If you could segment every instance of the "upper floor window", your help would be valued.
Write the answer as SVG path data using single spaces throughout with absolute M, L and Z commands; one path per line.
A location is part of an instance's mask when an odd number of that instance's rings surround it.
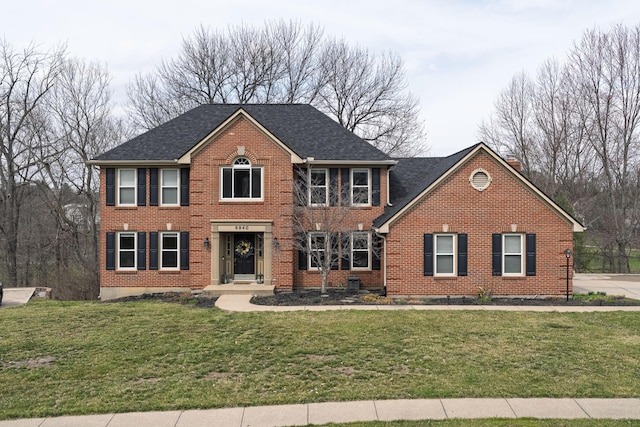
M 370 205 L 370 195 L 371 191 L 370 182 L 370 176 L 369 169 L 351 169 L 351 205 L 356 206 L 366 206 Z
M 179 169 L 161 169 L 161 205 L 170 205 L 177 206 L 179 202 Z
M 118 169 L 118 205 L 129 206 L 136 206 L 136 169 Z
M 222 199 L 249 200 L 259 200 L 263 198 L 262 191 L 262 167 L 252 166 L 250 161 L 245 157 L 240 157 L 235 159 L 232 166 L 223 167 L 221 184 L 222 188 Z
M 310 181 L 308 186 L 309 192 L 309 198 L 311 206 L 320 206 L 328 204 L 328 170 L 324 169 L 310 169 Z

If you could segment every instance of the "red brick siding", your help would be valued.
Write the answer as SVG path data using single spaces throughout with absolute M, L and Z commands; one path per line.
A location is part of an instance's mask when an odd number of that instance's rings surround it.
M 170 207 L 148 206 L 149 199 L 147 194 L 147 206 L 126 207 L 106 206 L 105 197 L 101 197 L 100 252 L 100 287 L 190 287 L 190 270 L 172 271 L 148 270 L 148 259 L 147 263 L 147 270 L 129 271 L 107 271 L 105 250 L 106 246 L 106 232 L 114 232 L 125 231 L 124 224 L 128 224 L 128 231 L 137 232 L 146 232 L 146 239 L 149 240 L 149 232 L 158 231 L 167 231 L 167 223 L 171 223 L 171 231 L 189 231 L 189 207 Z M 104 166 L 101 170 L 100 183 L 101 194 L 106 194 L 106 174 Z M 190 246 L 192 254 L 194 245 L 193 240 Z M 147 169 L 147 192 L 148 186 L 149 173 Z M 147 260 L 149 249 L 147 243 Z
M 388 259 L 387 292 L 391 295 L 476 295 L 479 286 L 490 288 L 495 295 L 564 295 L 566 286 L 565 271 L 566 260 L 564 250 L 572 247 L 572 225 L 562 218 L 504 168 L 485 153 L 481 152 L 449 177 L 398 221 L 391 226 L 387 243 Z M 425 277 L 423 273 L 423 234 L 443 232 L 443 224 L 447 224 L 450 233 L 468 233 L 468 276 L 451 278 Z M 512 278 L 492 275 L 492 255 L 491 237 L 493 233 L 510 233 L 512 224 L 517 224 L 517 233 L 536 233 L 536 276 Z M 492 178 L 492 184 L 482 192 L 470 187 L 469 178 L 478 167 L 486 170 Z

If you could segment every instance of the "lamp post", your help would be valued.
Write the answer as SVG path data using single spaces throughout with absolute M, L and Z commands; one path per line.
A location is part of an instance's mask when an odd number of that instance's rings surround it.
M 571 250 L 568 247 L 564 252 L 566 259 L 566 301 L 569 301 L 569 261 L 572 254 Z

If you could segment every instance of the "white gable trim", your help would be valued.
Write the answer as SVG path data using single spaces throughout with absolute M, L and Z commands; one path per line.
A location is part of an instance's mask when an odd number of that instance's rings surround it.
M 509 172 L 514 178 L 518 180 L 544 202 L 560 216 L 573 226 L 573 232 L 584 232 L 585 228 L 563 209 L 541 191 L 503 159 L 482 142 L 477 147 L 450 168 L 405 206 L 390 218 L 376 230 L 380 233 L 387 234 L 391 225 L 395 222 L 422 200 L 445 180 L 459 169 L 465 163 L 482 151 L 487 154 Z
M 191 157 L 200 151 L 203 147 L 207 145 L 229 126 L 236 121 L 238 117 L 242 116 L 255 126 L 260 131 L 273 141 L 282 149 L 290 155 L 292 163 L 297 164 L 303 163 L 303 159 L 301 158 L 286 145 L 265 128 L 242 108 L 239 108 L 235 113 L 228 117 L 225 121 L 212 131 L 186 153 L 177 160 L 178 164 L 191 164 Z

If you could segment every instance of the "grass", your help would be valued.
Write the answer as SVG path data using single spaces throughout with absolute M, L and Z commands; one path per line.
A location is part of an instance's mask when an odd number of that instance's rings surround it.
M 0 310 L 0 419 L 55 415 L 244 406 L 368 399 L 476 397 L 640 397 L 640 316 L 633 312 L 585 313 L 559 313 L 448 311 L 353 311 L 226 314 L 222 311 L 149 301 L 104 304 L 37 301 L 25 306 Z

